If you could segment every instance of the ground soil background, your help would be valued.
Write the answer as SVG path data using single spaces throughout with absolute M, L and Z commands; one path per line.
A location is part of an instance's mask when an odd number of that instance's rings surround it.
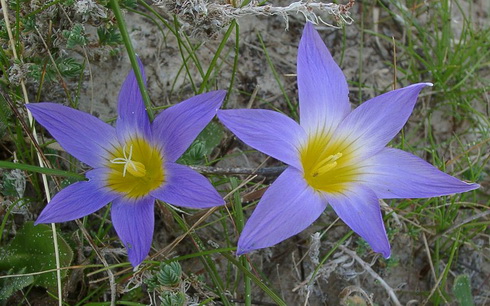
M 297 48 L 305 20 L 301 14 L 289 15 L 289 24 L 280 16 L 249 16 L 238 19 L 240 27 L 240 54 L 236 84 L 228 103 L 229 108 L 249 107 L 286 110 L 285 100 L 263 53 L 257 35 L 261 35 L 271 58 L 290 98 L 296 102 L 297 96 L 295 75 Z M 335 214 L 330 209 L 319 221 L 302 233 L 273 248 L 255 253 L 252 258 L 273 283 L 280 293 L 290 305 L 300 305 L 306 301 L 311 305 L 339 305 L 341 296 L 360 289 L 370 294 L 375 302 L 382 305 L 388 305 L 392 303 L 383 287 L 349 257 L 338 258 L 327 264 L 321 277 L 308 294 L 300 285 L 316 265 L 308 256 L 304 259 L 310 235 L 336 220 Z M 393 45 L 364 33 L 360 25 L 363 10 L 364 28 L 394 37 L 394 41 L 402 41 L 405 34 L 384 10 L 365 2 L 359 2 L 350 10 L 354 22 L 339 29 L 320 25 L 318 29 L 336 61 L 341 63 L 341 67 L 350 85 L 351 101 L 354 106 L 390 89 L 393 85 L 395 72 L 392 66 L 393 58 Z M 181 59 L 175 41 L 170 36 L 164 39 L 159 31 L 145 18 L 128 12 L 127 19 L 135 47 L 146 68 L 149 91 L 152 101 L 159 106 L 177 102 L 193 94 L 189 84 L 179 73 Z M 425 253 L 420 250 L 420 241 L 415 242 L 402 232 L 392 244 L 393 253 L 399 264 L 388 268 L 381 266 L 371 258 L 378 273 L 393 288 L 399 290 L 399 297 L 405 303 L 424 299 L 414 297 L 418 291 L 430 291 L 434 281 L 428 275 L 429 264 Z M 116 98 L 121 84 L 130 65 L 126 55 L 119 58 L 92 63 L 93 85 L 88 85 L 81 100 L 81 108 L 95 112 L 103 119 L 113 118 L 116 114 Z M 475 254 L 468 253 L 466 259 L 459 266 L 459 272 L 466 272 L 473 276 L 474 285 L 484 292 L 489 292 L 490 265 Z M 249 155 L 243 154 L 220 162 L 217 166 L 248 167 L 258 167 L 265 156 L 258 154 Z M 453 131 L 449 113 L 437 113 L 430 124 L 440 139 Z M 198 55 L 204 62 L 209 62 L 214 55 L 222 32 L 213 37 L 197 38 L 206 40 Z M 489 12 L 489 4 L 484 1 L 475 1 L 475 19 L 483 24 L 488 21 L 488 15 L 476 12 Z M 223 66 L 217 79 L 217 88 L 226 88 L 231 72 Z M 347 229 L 343 226 L 330 232 L 327 241 L 334 244 Z M 457 32 L 461 23 L 458 11 L 454 9 L 451 24 Z M 257 301 L 268 300 L 257 287 L 254 291 L 254 297 Z M 239 92 L 255 92 L 260 99 L 250 102 L 250 96 Z M 410 120 L 409 125 L 419 120 L 416 112 Z M 239 145 L 235 150 L 247 150 L 247 146 Z M 173 94 L 168 95 L 177 77 Z M 420 76 L 420 82 L 431 81 Z M 362 90 L 354 84 L 363 83 Z M 403 88 L 409 83 L 396 85 Z M 92 90 L 96 93 L 92 100 L 91 94 Z M 220 239 L 211 235 L 209 239 Z M 272 161 L 270 165 L 278 165 Z
M 340 252 L 326 262 L 315 284 L 307 288 L 305 282 L 318 264 L 318 258 L 310 253 L 315 247 L 322 255 L 349 230 L 340 221 L 329 231 L 327 240 L 312 248 L 312 235 L 333 223 L 337 218 L 332 210 L 328 210 L 318 221 L 303 232 L 272 248 L 253 253 L 250 258 L 271 281 L 271 286 L 291 305 L 339 305 L 343 296 L 364 291 L 378 305 L 393 305 L 389 295 L 374 277 L 351 258 Z M 300 14 L 289 14 L 288 22 L 281 16 L 248 16 L 237 19 L 240 29 L 239 61 L 236 81 L 228 99 L 227 108 L 255 108 L 278 109 L 287 113 L 286 101 L 261 46 L 258 36 L 260 34 L 285 90 L 293 103 L 297 103 L 296 70 L 297 48 L 306 19 Z M 338 29 L 320 24 L 317 28 L 335 60 L 339 63 L 349 82 L 351 103 L 355 106 L 375 96 L 392 89 L 396 73 L 404 73 L 393 69 L 393 44 L 371 35 L 369 31 L 393 37 L 395 42 L 402 42 L 406 33 L 388 13 L 373 2 L 359 1 L 350 11 L 353 22 Z M 166 36 L 146 17 L 127 11 L 125 17 L 134 47 L 145 67 L 150 97 L 155 106 L 163 108 L 195 95 L 182 70 L 182 60 L 176 39 L 166 31 Z M 430 265 L 421 240 L 409 236 L 401 229 L 392 243 L 393 256 L 397 261 L 396 265 L 383 266 L 374 254 L 362 258 L 396 291 L 403 304 L 412 305 L 421 303 L 425 298 L 416 292 L 432 290 L 435 280 L 430 277 Z M 104 120 L 110 121 L 116 117 L 117 97 L 122 83 L 131 66 L 124 50 L 119 56 L 112 56 L 108 53 L 90 54 L 90 61 L 80 93 L 79 109 L 89 112 Z M 471 276 L 473 288 L 482 296 L 481 305 L 490 304 L 490 264 L 485 258 L 462 247 L 455 273 L 466 273 Z M 221 145 L 235 155 L 215 164 L 219 167 L 258 167 L 266 157 L 259 153 L 242 153 L 250 149 L 228 134 Z M 226 28 L 213 34 L 199 33 L 190 38 L 203 44 L 196 53 L 205 67 L 212 60 Z M 176 226 L 163 211 L 158 211 L 153 247 L 156 251 L 171 242 L 177 235 L 172 233 Z M 454 132 L 449 113 L 435 112 L 430 125 L 438 139 L 443 140 Z M 472 6 L 475 24 L 488 25 L 490 4 L 487 0 L 475 0 Z M 231 63 L 225 62 L 215 77 L 215 89 L 227 89 L 231 72 Z M 42 100 L 64 102 L 63 91 L 55 86 L 51 89 L 42 92 Z M 254 287 L 253 297 L 257 304 L 271 302 L 260 289 Z M 201 231 L 203 241 L 220 241 L 219 235 L 212 231 Z M 461 24 L 458 10 L 454 10 L 450 25 L 457 31 Z M 183 266 L 185 271 L 196 272 L 199 261 L 191 261 Z M 406 127 L 420 124 L 417 109 Z M 192 247 L 190 242 L 185 242 L 175 251 L 184 253 Z M 84 59 L 84 53 L 68 50 L 72 56 Z M 278 162 L 271 159 L 266 162 L 265 166 L 279 166 Z M 278 5 L 287 5 L 288 1 L 270 1 Z M 234 43 L 233 38 L 226 46 L 232 50 Z M 484 71 L 481 78 L 489 78 L 489 71 Z M 397 219 L 386 221 L 396 227 Z M 419 82 L 432 81 L 421 76 Z M 488 246 L 489 241 L 475 241 Z M 410 84 L 396 83 L 397 88 Z M 266 184 L 274 180 L 269 178 L 262 181 Z M 78 82 L 67 85 L 76 88 Z M 255 99 L 251 99 L 250 93 L 255 93 Z M 419 19 L 424 22 L 423 14 Z

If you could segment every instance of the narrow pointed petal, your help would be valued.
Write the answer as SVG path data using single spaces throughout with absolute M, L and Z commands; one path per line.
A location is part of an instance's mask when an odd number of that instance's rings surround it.
M 478 184 L 473 184 L 464 182 L 439 170 L 425 161 L 414 155 L 394 148 L 385 148 L 366 162 L 367 172 L 363 180 L 377 195 L 380 198 L 424 198 L 441 196 L 464 192 L 476 189 L 480 187 Z
M 134 267 L 138 266 L 148 255 L 151 245 L 154 229 L 154 199 L 150 197 L 135 201 L 128 201 L 123 198 L 114 201 L 112 205 L 111 216 L 113 225 L 119 237 L 127 250 L 129 260 Z
M 49 132 L 67 152 L 86 164 L 95 168 L 102 166 L 106 163 L 107 150 L 112 148 L 112 143 L 116 141 L 116 137 L 114 128 L 95 117 L 88 114 L 59 104 L 45 102 L 25 105 L 29 110 L 37 121 L 46 128 Z
M 362 150 L 362 157 L 367 158 L 382 150 L 400 131 L 407 121 L 412 112 L 419 93 L 424 87 L 433 85 L 429 83 L 419 83 L 403 88 L 391 91 L 369 100 L 363 103 L 349 114 L 341 124 L 338 130 L 334 136 L 340 139 L 349 139 L 353 142 L 352 146 Z
M 149 139 L 151 134 L 150 129 L 150 123 L 144 102 L 133 70 L 131 70 L 125 80 L 121 88 L 118 99 L 118 116 L 116 126 L 117 135 L 120 142 L 123 143 L 127 141 L 129 137 L 133 137 L 137 136 Z M 146 86 L 146 77 L 144 72 L 144 68 L 140 60 L 138 59 L 139 66 Z
M 51 223 L 64 222 L 80 218 L 92 213 L 98 210 L 119 196 L 118 194 L 112 192 L 105 187 L 104 180 L 105 169 L 95 169 L 86 173 L 86 177 L 90 180 L 86 181 L 77 182 L 65 188 L 58 193 L 53 198 L 44 209 L 36 221 L 36 224 L 45 223 Z
M 166 160 L 172 162 L 176 161 L 186 150 L 200 133 L 212 119 L 221 105 L 226 95 L 226 91 L 220 90 L 198 95 L 186 100 L 167 109 L 155 118 L 152 128 L 154 136 L 155 142 L 163 144 L 163 148 Z
M 192 208 L 207 208 L 225 204 L 225 202 L 206 177 L 185 166 L 175 163 L 167 162 L 165 165 L 166 177 L 163 186 L 151 192 L 151 196 L 168 203 L 174 205 Z
M 290 167 L 285 170 L 269 188 L 260 201 L 252 215 L 247 222 L 242 232 L 238 242 L 237 254 L 240 255 L 258 249 L 272 246 L 302 231 L 314 222 L 322 213 L 325 210 L 327 203 L 319 194 L 309 187 L 303 178 L 301 172 L 294 168 Z
M 391 253 L 390 247 L 382 217 L 378 199 L 373 191 L 366 187 L 358 185 L 343 194 L 325 194 L 325 197 L 340 218 L 355 232 L 368 242 L 373 250 L 382 254 L 385 258 L 389 258 Z
M 218 117 L 223 124 L 234 133 L 237 137 L 248 145 L 285 163 L 290 165 L 298 169 L 303 169 L 299 157 L 299 150 L 302 142 L 306 139 L 306 135 L 303 129 L 293 120 L 283 114 L 269 110 L 249 109 L 241 109 L 239 110 L 224 110 L 218 111 Z
M 350 112 L 350 106 L 348 98 L 348 86 L 344 75 L 340 68 L 333 59 L 330 53 L 319 35 L 311 23 L 307 23 L 303 32 L 299 47 L 297 61 L 297 73 L 299 97 L 300 109 L 300 125 L 304 127 L 308 134 L 320 130 L 328 133 L 337 127 L 342 120 Z

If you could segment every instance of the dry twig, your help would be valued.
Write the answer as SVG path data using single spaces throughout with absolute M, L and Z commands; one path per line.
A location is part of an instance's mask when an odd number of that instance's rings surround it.
M 368 272 L 371 276 L 379 282 L 381 286 L 385 289 L 392 300 L 394 305 L 398 306 L 402 305 L 398 299 L 393 289 L 385 282 L 383 278 L 376 273 L 371 267 L 370 265 L 363 260 L 353 251 L 342 245 L 339 245 L 339 249 L 341 250 L 351 257 L 361 265 L 364 270 Z

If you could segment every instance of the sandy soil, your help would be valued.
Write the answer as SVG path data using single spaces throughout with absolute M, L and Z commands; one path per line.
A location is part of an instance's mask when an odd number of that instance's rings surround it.
M 260 251 L 251 256 L 252 260 L 269 278 L 274 286 L 290 305 L 301 305 L 307 300 L 310 305 L 339 305 L 341 295 L 361 290 L 366 292 L 379 305 L 391 305 L 391 301 L 385 289 L 363 268 L 350 257 L 340 252 L 326 262 L 316 283 L 310 287 L 303 286 L 318 262 L 318 255 L 315 250 L 324 255 L 347 231 L 346 226 L 340 221 L 327 233 L 328 237 L 320 246 L 311 244 L 310 235 L 324 229 L 337 219 L 333 211 L 328 210 L 321 218 L 305 231 L 273 248 Z M 289 30 L 285 30 L 285 21 L 281 16 L 267 17 L 250 16 L 239 19 L 240 31 L 240 55 L 236 82 L 228 103 L 229 108 L 248 107 L 287 110 L 281 91 L 268 64 L 257 37 L 259 32 L 292 102 L 297 102 L 296 82 L 295 78 L 297 46 L 304 23 L 303 15 L 291 15 L 289 21 Z M 363 4 L 358 4 L 352 9 L 353 24 L 342 30 L 326 27 L 318 27 L 323 39 L 350 82 L 351 101 L 354 106 L 393 87 L 394 72 L 390 64 L 393 60 L 393 45 L 369 35 L 361 36 L 359 14 Z M 155 106 L 167 106 L 194 95 L 188 80 L 181 71 L 182 61 L 176 40 L 168 31 L 164 37 L 149 19 L 129 12 L 126 17 L 134 46 L 145 66 L 150 96 Z M 408 238 L 402 223 L 398 224 L 396 219 L 388 219 L 388 224 L 400 230 L 392 244 L 394 257 L 398 259 L 398 264 L 389 267 L 385 266 L 372 255 L 362 257 L 397 293 L 404 305 L 412 300 L 425 300 L 417 292 L 431 289 L 434 281 L 430 276 L 428 260 L 424 251 L 420 250 L 421 242 Z M 118 91 L 130 67 L 128 57 L 124 53 L 118 58 L 110 57 L 106 54 L 99 54 L 90 61 L 91 75 L 87 74 L 80 96 L 80 109 L 91 112 L 105 121 L 115 118 Z M 373 31 L 394 37 L 396 42 L 402 44 L 406 34 L 385 12 L 373 6 L 364 17 L 365 25 Z M 490 267 L 476 254 L 469 253 L 464 264 L 459 265 L 461 272 L 471 273 L 476 286 L 489 292 L 488 281 L 482 278 L 490 273 Z M 216 77 L 216 88 L 224 89 L 228 87 L 232 67 L 234 39 L 225 46 L 231 51 L 224 52 L 223 63 Z M 196 38 L 195 43 L 205 41 L 196 53 L 205 69 L 215 53 L 223 33 L 213 38 Z M 265 157 L 260 154 L 242 155 L 226 160 L 218 165 L 253 167 L 259 165 Z M 437 113 L 433 118 L 432 126 L 440 137 L 453 132 L 443 113 Z M 156 233 L 154 246 L 158 249 L 172 240 L 173 234 Z M 262 291 L 256 288 L 253 298 L 259 301 L 267 301 Z M 44 95 L 45 100 L 59 100 L 59 92 L 51 92 Z M 418 109 L 410 120 L 408 127 L 419 124 Z M 156 226 L 168 233 L 172 226 L 159 221 Z M 211 233 L 202 233 L 204 241 L 210 240 L 221 241 Z M 457 29 L 461 15 L 455 13 L 452 25 Z M 236 142 L 232 146 L 233 150 L 246 150 L 245 146 Z M 476 21 L 488 17 L 475 10 Z M 482 0 L 478 4 L 488 12 L 488 3 Z M 248 93 L 257 92 L 257 99 L 251 102 Z M 191 68 L 191 73 L 197 76 L 196 68 Z M 363 83 L 362 90 L 357 86 L 359 82 Z M 279 164 L 271 160 L 268 165 Z M 79 52 L 73 55 L 83 58 Z M 359 68 L 363 71 L 359 80 Z M 431 81 L 422 77 L 419 81 Z M 365 44 L 360 48 L 361 38 Z M 409 84 L 396 84 L 400 87 Z

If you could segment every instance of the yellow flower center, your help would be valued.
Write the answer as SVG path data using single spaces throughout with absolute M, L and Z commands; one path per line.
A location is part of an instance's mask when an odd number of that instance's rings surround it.
M 342 141 L 333 141 L 331 135 L 327 135 L 323 133 L 318 133 L 308 138 L 307 142 L 300 151 L 300 156 L 304 171 L 304 177 L 308 184 L 316 190 L 332 193 L 341 193 L 345 191 L 349 183 L 356 181 L 361 172 L 359 166 L 354 159 L 354 152 L 352 147 L 348 140 Z
M 106 183 L 108 187 L 117 192 L 122 193 L 129 198 L 137 198 L 145 196 L 151 191 L 159 187 L 164 183 L 165 177 L 163 167 L 163 158 L 159 150 L 148 143 L 145 139 L 140 138 L 136 138 L 129 141 L 121 147 L 117 147 L 114 151 L 110 152 L 107 166 L 110 170 Z

